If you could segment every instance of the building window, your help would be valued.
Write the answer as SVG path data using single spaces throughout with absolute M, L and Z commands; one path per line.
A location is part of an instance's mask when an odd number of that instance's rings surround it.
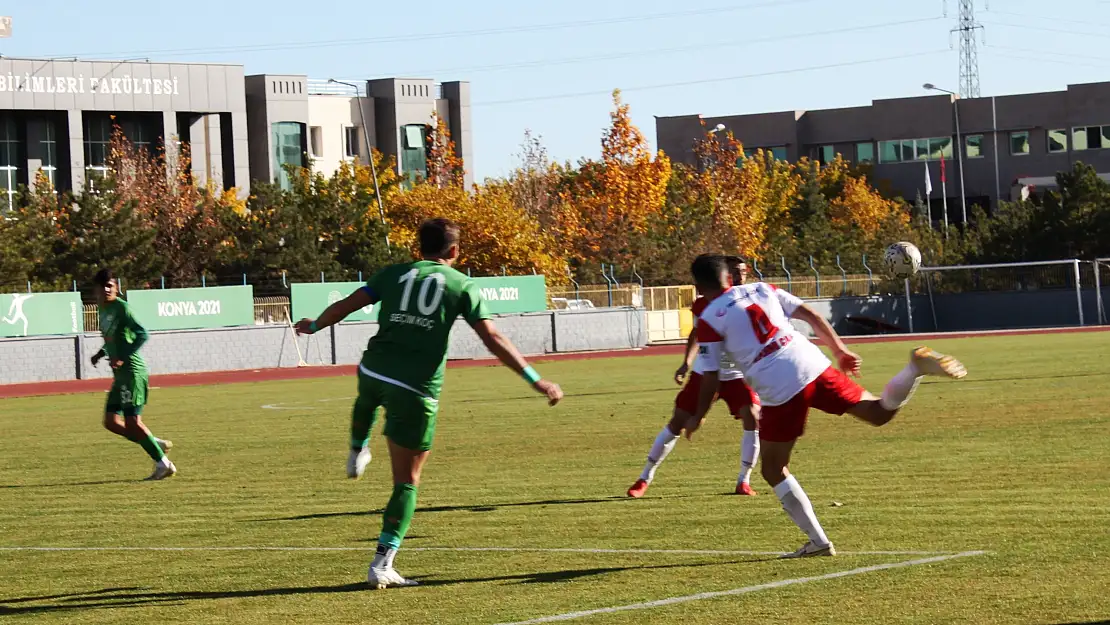
M 348 158 L 357 159 L 360 155 L 360 135 L 359 128 L 355 126 L 350 126 L 344 128 L 344 134 L 345 156 Z
M 43 131 L 41 142 L 41 170 L 49 181 L 53 188 L 57 189 L 57 182 L 56 178 L 58 158 L 57 155 L 57 133 L 54 123 L 47 122 L 42 125 Z
M 0 195 L 0 208 L 5 212 L 14 209 L 18 190 L 19 158 L 19 144 L 16 125 L 10 117 L 1 117 L 0 122 Z
M 833 162 L 836 157 L 836 153 L 835 146 L 831 145 L 826 145 L 818 147 L 818 159 L 821 163 L 826 164 Z
M 84 144 L 86 171 L 91 174 L 106 175 L 108 171 L 107 163 L 112 132 L 112 121 L 109 115 L 95 114 L 87 114 L 84 121 Z
M 410 184 L 419 179 L 427 178 L 426 131 L 426 127 L 422 124 L 414 124 L 401 127 L 403 143 L 402 144 L 401 167 L 402 173 L 406 174 Z
M 311 157 L 321 157 L 323 153 L 322 127 L 314 126 L 309 128 L 310 140 L 309 142 L 310 152 Z
M 297 168 L 304 167 L 304 125 L 296 122 L 277 122 L 272 125 L 273 173 L 277 182 L 282 189 L 289 191 L 292 187 L 292 182 L 289 172 L 285 169 L 287 165 Z
M 1077 151 L 1091 149 L 1110 148 L 1110 126 L 1091 126 L 1087 127 L 1078 127 L 1073 129 L 1073 149 Z
M 1067 131 L 1064 129 L 1047 130 L 1047 141 L 1048 151 L 1051 153 L 1067 152 Z
M 744 152 L 746 157 L 751 158 L 755 156 L 759 150 L 763 150 L 765 153 L 769 153 L 776 160 L 787 160 L 786 150 L 785 146 L 774 146 L 776 147 L 752 148 L 745 148 Z
M 879 141 L 879 155 L 880 163 L 899 163 L 919 161 L 928 161 L 952 158 L 953 154 L 953 141 L 951 137 L 929 138 Z
M 1029 136 L 1029 131 L 1010 132 L 1010 147 L 1012 155 L 1025 155 L 1030 153 Z
M 865 142 L 863 143 L 857 143 L 856 148 L 856 160 L 860 163 L 868 163 L 874 161 L 874 144 L 870 142 Z
M 983 139 L 983 135 L 969 135 L 965 137 L 965 156 L 970 159 L 973 158 L 981 158 L 984 156 L 982 151 Z

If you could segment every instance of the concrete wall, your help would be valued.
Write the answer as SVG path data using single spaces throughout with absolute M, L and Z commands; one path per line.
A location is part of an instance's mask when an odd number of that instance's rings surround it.
M 377 331 L 377 323 L 350 323 L 310 337 L 301 337 L 296 345 L 287 326 L 249 326 L 219 329 L 154 332 L 142 352 L 152 374 L 188 373 L 205 371 L 296 367 L 300 357 L 311 364 L 357 364 L 368 341 Z M 498 327 L 526 355 L 585 350 L 606 350 L 636 348 L 646 345 L 646 312 L 641 309 L 605 309 L 594 311 L 562 311 L 500 316 L 495 320 Z M 100 336 L 90 334 L 81 336 L 14 339 L 0 339 L 0 384 L 109 377 L 111 371 L 105 363 L 94 369 L 88 359 L 103 345 Z M 463 323 L 456 323 L 451 335 L 448 354 L 450 359 L 469 359 L 490 357 L 471 328 Z

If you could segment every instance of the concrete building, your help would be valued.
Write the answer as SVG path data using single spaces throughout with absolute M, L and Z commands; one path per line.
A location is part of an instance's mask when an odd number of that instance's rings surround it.
M 367 163 L 366 139 L 379 150 L 396 158 L 399 174 L 411 176 L 426 174 L 426 126 L 435 112 L 447 121 L 459 155 L 468 166 L 467 183 L 471 183 L 472 148 L 469 83 L 461 82 L 439 84 L 427 79 L 384 79 L 368 81 L 354 89 L 297 75 L 245 75 L 242 65 L 63 60 L 31 60 L 0 58 L 0 212 L 11 209 L 20 186 L 32 186 L 40 170 L 60 190 L 83 189 L 88 173 L 105 170 L 113 127 L 118 125 L 129 140 L 157 154 L 168 138 L 190 145 L 194 179 L 228 189 L 236 186 L 244 197 L 255 179 L 288 183 L 282 164 L 308 165 L 330 174 L 346 159 Z
M 53 60 L 24 60 L 1 58 L 0 63 L 0 210 L 9 208 L 20 185 L 32 185 L 40 169 L 58 189 L 82 188 L 87 173 L 104 169 L 114 123 L 120 126 L 126 136 L 138 145 L 154 148 L 161 145 L 164 137 L 176 137 L 191 144 L 194 173 L 200 181 L 212 180 L 226 188 L 249 183 L 247 124 L 242 67 L 237 65 Z
M 378 79 L 351 86 L 294 75 L 253 75 L 246 78 L 247 115 L 251 139 L 251 175 L 254 180 L 274 180 L 287 184 L 282 164 L 304 165 L 310 161 L 314 170 L 330 175 L 346 160 L 367 164 L 366 139 L 376 149 L 396 159 L 398 173 L 407 177 L 426 175 L 426 151 L 427 128 L 435 112 L 447 122 L 459 156 L 467 165 L 472 161 L 469 83 L 451 82 L 440 85 L 429 79 Z M 468 165 L 466 184 L 474 179 Z
M 927 167 L 933 188 L 931 203 L 934 220 L 942 220 L 940 164 L 945 160 L 949 219 L 954 223 L 962 220 L 960 174 L 955 146 L 962 148 L 963 182 L 967 205 L 995 206 L 999 198 L 1007 200 L 1016 196 L 1024 186 L 1034 185 L 1037 192 L 1054 185 L 1053 176 L 1079 160 L 1095 167 L 1098 172 L 1110 172 L 1110 82 L 1072 85 L 1063 91 L 965 99 L 942 95 L 876 100 L 868 106 L 810 111 L 793 111 L 703 118 L 698 115 L 656 118 L 657 146 L 675 160 L 694 165 L 693 142 L 720 123 L 733 132 L 749 152 L 762 147 L 782 159 L 796 160 L 803 156 L 827 162 L 839 154 L 852 162 L 872 162 L 876 180 L 888 182 L 893 190 L 912 202 L 919 193 L 924 197 Z

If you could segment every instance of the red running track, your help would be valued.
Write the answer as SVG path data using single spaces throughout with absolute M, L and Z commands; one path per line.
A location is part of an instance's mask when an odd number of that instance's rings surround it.
M 357 369 L 355 365 L 315 366 L 291 368 L 221 371 L 151 376 L 150 385 L 160 387 L 197 386 L 334 377 L 354 375 Z M 843 337 L 846 343 L 905 342 L 932 339 L 952 339 L 980 337 L 1100 332 L 1110 331 L 1110 326 L 946 333 L 878 335 L 851 337 Z M 84 380 L 70 380 L 0 385 L 0 399 L 107 391 L 111 380 L 107 378 Z M 636 356 L 678 355 L 683 352 L 684 344 L 673 344 L 626 350 L 553 354 L 531 357 L 531 361 L 538 363 L 555 361 L 595 359 Z M 496 366 L 498 361 L 490 359 L 448 361 L 448 368 Z

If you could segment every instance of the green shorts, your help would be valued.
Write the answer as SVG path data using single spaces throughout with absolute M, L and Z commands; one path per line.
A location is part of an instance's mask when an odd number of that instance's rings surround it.
M 378 407 L 384 407 L 386 415 L 384 434 L 395 443 L 407 449 L 418 451 L 427 451 L 431 449 L 434 436 L 439 403 L 438 399 L 419 394 L 413 391 L 364 374 L 360 371 L 358 386 L 359 394 L 354 406 L 355 415 L 368 419 L 370 423 L 375 423 Z
M 114 380 L 108 395 L 105 412 L 109 414 L 122 414 L 128 417 L 133 417 L 141 415 L 142 410 L 147 401 L 148 391 L 148 374 L 144 371 L 136 372 L 120 368 L 114 374 Z

